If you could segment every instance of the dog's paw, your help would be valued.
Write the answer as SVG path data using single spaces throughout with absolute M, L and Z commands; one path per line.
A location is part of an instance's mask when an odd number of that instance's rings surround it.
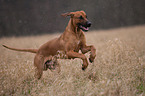
M 85 69 L 86 69 L 88 65 L 86 65 L 82 64 L 82 70 L 85 71 Z
M 90 63 L 93 63 L 96 56 L 97 55 L 90 55 L 89 59 Z
M 93 63 L 94 61 L 94 59 L 90 58 L 89 59 L 90 63 Z
M 84 72 L 86 68 L 82 67 L 82 69 Z

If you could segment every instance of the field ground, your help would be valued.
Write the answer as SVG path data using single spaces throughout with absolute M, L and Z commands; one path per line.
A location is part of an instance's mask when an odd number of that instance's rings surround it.
M 97 51 L 97 56 L 94 63 L 89 65 L 85 72 L 81 70 L 82 61 L 80 59 L 68 60 L 58 60 L 61 65 L 61 73 L 52 72 L 48 70 L 44 72 L 42 79 L 38 80 L 34 79 L 34 69 L 33 62 L 34 54 L 30 53 L 17 52 L 5 49 L 0 45 L 0 95 L 3 96 L 13 95 L 16 96 L 23 96 L 27 95 L 36 96 L 145 96 L 145 25 L 137 26 L 125 28 L 112 29 L 108 30 L 91 31 L 87 33 L 85 33 L 88 45 L 92 44 L 96 47 Z M 61 34 L 53 34 L 51 35 L 47 34 L 39 36 L 19 37 L 5 37 L 0 39 L 0 44 L 5 44 L 12 47 L 23 48 L 37 48 L 49 40 L 60 35 Z M 85 54 L 88 58 L 89 53 Z

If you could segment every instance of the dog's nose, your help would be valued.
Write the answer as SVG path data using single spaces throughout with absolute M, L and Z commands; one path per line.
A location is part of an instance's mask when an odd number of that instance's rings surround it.
M 87 27 L 90 27 L 91 26 L 91 22 L 87 21 Z

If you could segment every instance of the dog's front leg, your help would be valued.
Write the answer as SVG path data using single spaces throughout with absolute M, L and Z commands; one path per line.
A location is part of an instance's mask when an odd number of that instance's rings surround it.
M 81 50 L 83 54 L 88 53 L 86 52 L 91 51 L 90 55 L 89 60 L 91 63 L 95 61 L 94 60 L 96 56 L 96 49 L 93 45 L 89 46 L 83 45 L 85 46 L 82 46 Z
M 86 56 L 83 54 L 72 51 L 68 51 L 66 54 L 69 59 L 74 58 L 80 58 L 84 61 L 83 62 L 82 70 L 85 70 L 87 68 L 88 64 L 88 62 Z

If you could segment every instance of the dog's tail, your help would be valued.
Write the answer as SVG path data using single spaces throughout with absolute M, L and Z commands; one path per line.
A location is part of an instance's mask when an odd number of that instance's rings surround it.
M 26 52 L 37 53 L 38 49 L 20 49 L 9 47 L 5 45 L 1 45 L 4 47 L 11 50 L 19 51 Z

